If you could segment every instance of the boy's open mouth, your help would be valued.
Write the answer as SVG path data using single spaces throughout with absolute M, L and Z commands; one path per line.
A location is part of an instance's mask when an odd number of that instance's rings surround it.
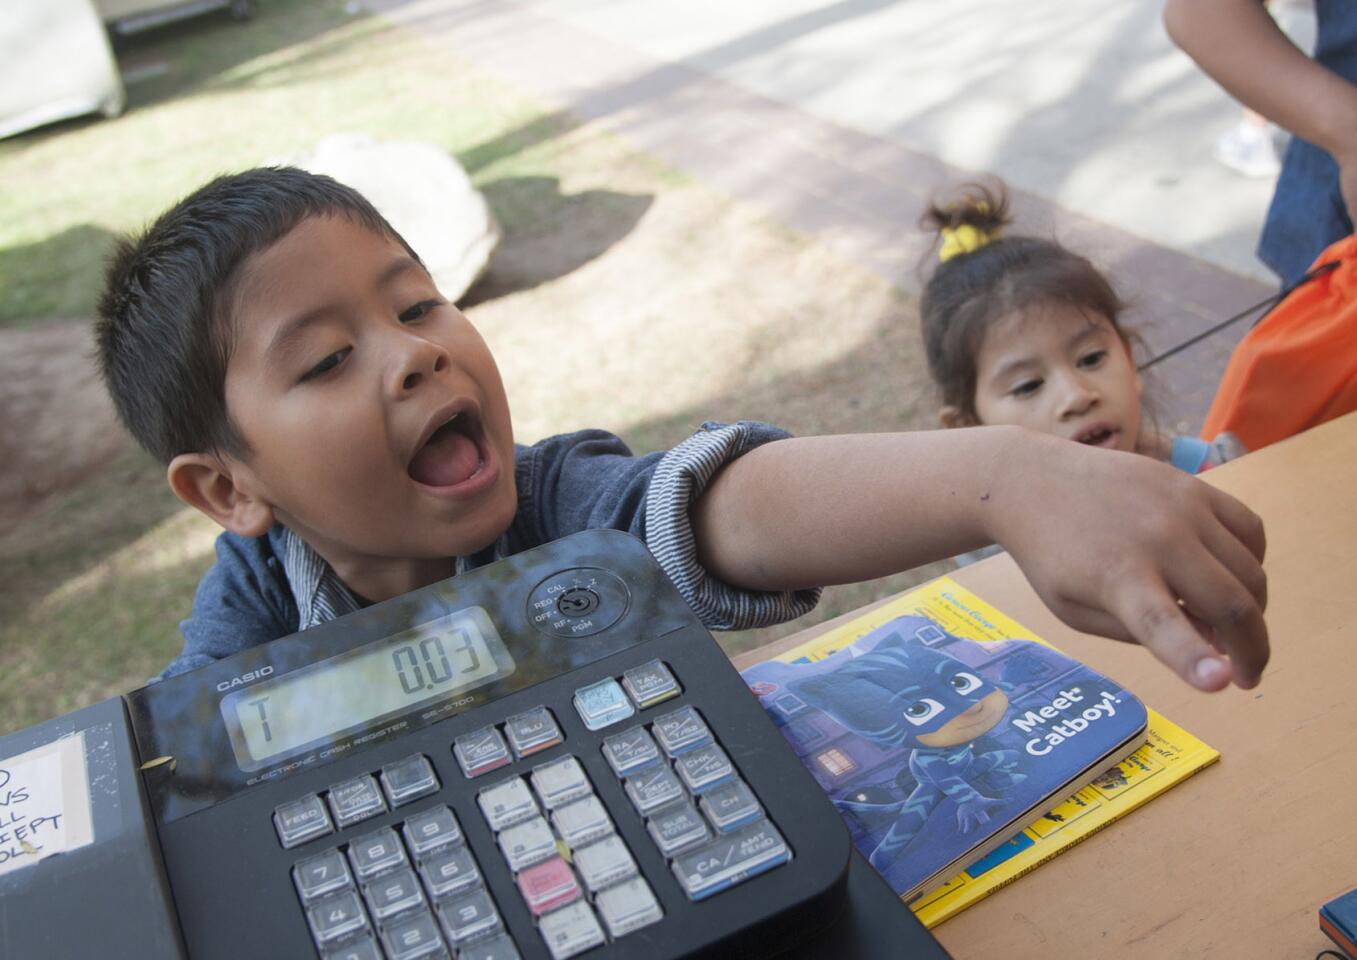
M 479 421 L 469 413 L 463 412 L 454 415 L 435 430 L 415 455 L 408 466 L 408 475 L 417 482 L 431 487 L 451 487 L 465 482 L 478 474 L 485 467 L 484 446 L 485 437 Z
M 1101 447 L 1115 447 L 1120 434 L 1120 430 L 1107 424 L 1097 424 L 1078 434 L 1073 438 L 1076 442 Z

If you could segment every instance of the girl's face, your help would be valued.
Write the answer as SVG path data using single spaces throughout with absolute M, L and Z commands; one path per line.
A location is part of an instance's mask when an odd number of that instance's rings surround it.
M 978 352 L 975 403 L 977 421 L 987 425 L 1019 425 L 1086 444 L 1134 452 L 1141 433 L 1141 385 L 1129 348 L 1107 317 L 1064 303 L 1053 302 L 1033 306 L 1001 318 L 985 332 Z M 953 409 L 951 425 L 960 425 L 961 417 Z M 944 423 L 948 423 L 949 411 L 943 411 Z

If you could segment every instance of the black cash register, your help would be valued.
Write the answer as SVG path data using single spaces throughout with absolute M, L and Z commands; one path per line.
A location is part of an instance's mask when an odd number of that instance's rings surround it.
M 539 960 L 707 957 L 945 958 L 946 954 L 855 852 L 839 817 L 641 543 L 621 533 L 592 530 L 0 739 L 0 772 L 75 736 L 85 759 L 84 795 L 66 795 L 42 824 L 85 822 L 89 835 L 44 858 L 36 829 L 22 845 L 0 851 L 0 957 L 318 957 L 348 960 Z

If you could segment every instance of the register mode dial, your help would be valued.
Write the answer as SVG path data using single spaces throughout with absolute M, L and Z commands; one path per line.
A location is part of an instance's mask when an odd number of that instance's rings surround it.
M 582 567 L 561 571 L 546 578 L 533 589 L 527 603 L 528 620 L 537 629 L 549 635 L 562 638 L 586 637 L 603 631 L 618 621 L 626 612 L 630 599 L 629 591 L 621 578 L 604 568 Z
M 584 587 L 571 587 L 559 596 L 556 606 L 559 612 L 566 617 L 575 618 L 582 618 L 590 615 L 596 610 L 600 602 L 600 598 L 594 591 Z

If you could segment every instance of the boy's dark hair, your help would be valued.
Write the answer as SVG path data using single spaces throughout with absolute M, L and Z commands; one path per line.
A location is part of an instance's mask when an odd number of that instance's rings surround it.
M 270 246 L 308 217 L 341 216 L 399 241 L 412 256 L 416 255 L 376 208 L 355 190 L 328 177 L 292 167 L 269 167 L 218 177 L 168 209 L 139 237 L 123 237 L 110 259 L 95 328 L 99 366 L 122 423 L 147 451 L 165 465 L 182 452 L 209 452 L 246 457 L 250 447 L 231 422 L 225 403 L 225 378 L 235 332 L 228 311 L 230 285 L 244 260 Z
M 999 237 L 999 231 L 1010 223 L 1008 195 L 1001 185 L 966 184 L 958 201 L 943 205 L 931 203 L 920 224 L 938 234 L 970 226 L 989 241 L 969 252 L 959 252 L 938 265 L 927 283 L 921 300 L 922 330 L 930 374 L 941 391 L 943 404 L 954 407 L 971 419 L 975 419 L 976 360 L 984 334 L 994 322 L 1018 310 L 1045 303 L 1064 303 L 1107 318 L 1123 341 L 1132 342 L 1118 321 L 1125 305 L 1106 278 L 1087 260 L 1054 242 L 1031 236 Z

